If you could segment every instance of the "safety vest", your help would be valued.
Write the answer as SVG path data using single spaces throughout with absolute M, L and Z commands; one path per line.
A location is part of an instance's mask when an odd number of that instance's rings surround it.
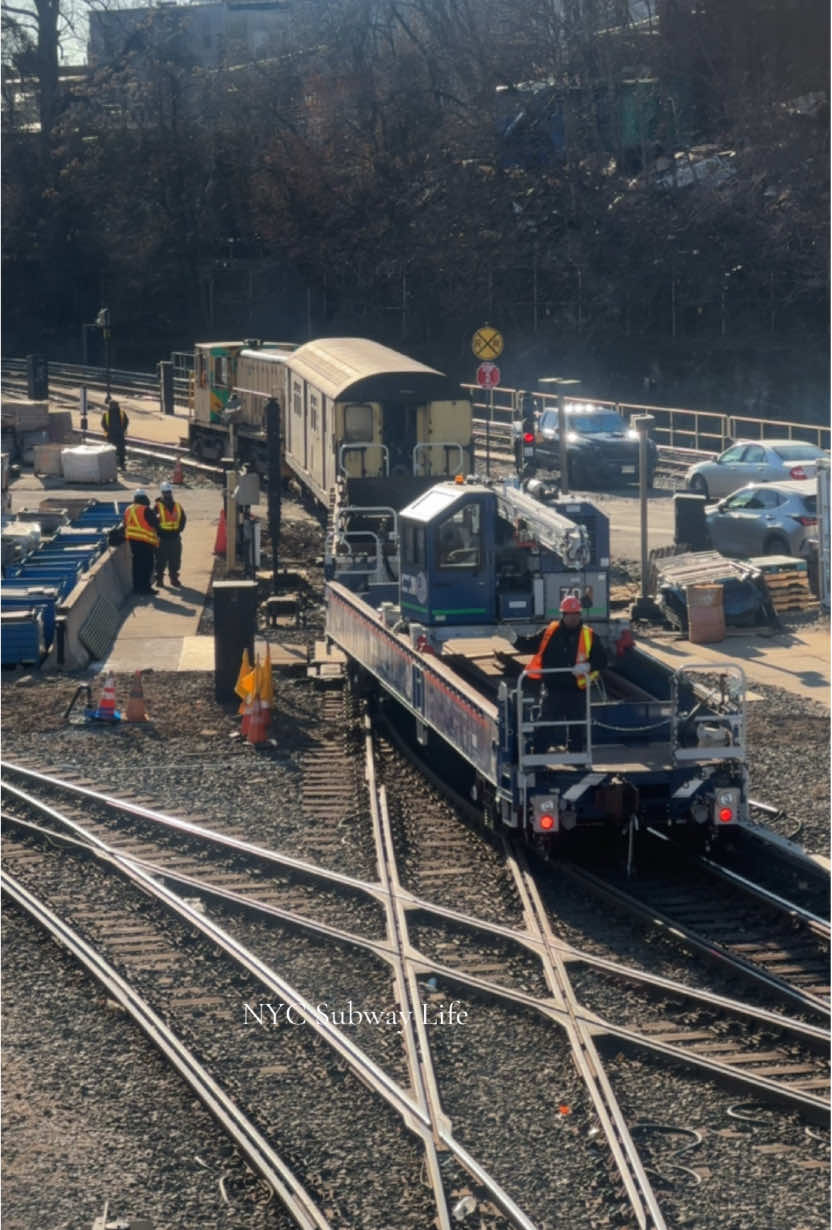
M 146 516 L 147 509 L 143 505 L 132 504 L 125 510 L 124 519 L 127 540 L 132 540 L 146 542 L 155 547 L 159 546 L 159 539 L 155 529 L 148 522 Z
M 537 681 L 542 678 L 543 662 L 543 656 L 550 640 L 559 627 L 559 621 L 555 620 L 550 623 L 545 631 L 538 650 L 531 660 L 527 669 L 527 677 Z M 594 636 L 592 629 L 586 625 L 582 625 L 578 641 L 575 664 L 588 662 Z M 576 682 L 579 689 L 583 691 L 587 686 L 587 680 L 597 679 L 599 672 L 595 671 L 588 676 L 577 676 Z
M 155 508 L 160 520 L 159 529 L 165 531 L 179 531 L 181 526 L 182 514 L 182 507 L 175 501 L 172 507 L 168 507 L 165 502 L 161 500 L 157 500 L 155 504 Z
M 109 429 L 109 415 L 110 413 L 109 408 L 103 412 L 103 423 L 105 431 Z M 126 412 L 122 410 L 119 410 L 119 416 L 122 428 L 122 429 L 126 426 L 127 418 Z

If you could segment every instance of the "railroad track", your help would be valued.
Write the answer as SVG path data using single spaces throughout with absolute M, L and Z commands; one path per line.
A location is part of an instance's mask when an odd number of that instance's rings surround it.
M 663 841 L 667 857 L 632 879 L 614 871 L 598 874 L 574 866 L 569 872 L 576 881 L 625 911 L 646 920 L 652 927 L 673 935 L 707 960 L 718 964 L 734 976 L 765 989 L 766 994 L 828 1021 L 830 1008 L 829 983 L 829 920 L 798 900 L 786 898 L 707 858 L 674 855 Z M 811 904 L 817 906 L 818 890 L 811 895 Z
M 601 957 L 558 937 L 559 914 L 519 852 L 480 840 L 404 761 L 386 737 L 362 726 L 348 694 L 322 693 L 322 740 L 299 758 L 297 858 L 255 845 L 242 832 L 165 816 L 141 798 L 121 800 L 31 766 L 3 764 L 7 817 L 7 870 L 35 897 L 42 877 L 51 910 L 102 948 L 158 1014 L 187 1023 L 187 1041 L 259 1130 L 319 1213 L 336 1208 L 338 1224 L 379 1224 L 379 1206 L 394 1225 L 451 1225 L 458 1209 L 477 1209 L 487 1226 L 546 1224 L 554 1206 L 545 1176 L 566 1170 L 593 1208 L 628 1208 L 628 1218 L 643 1227 L 668 1225 L 651 1176 L 655 1162 L 642 1125 L 623 1112 L 611 1074 L 623 1048 L 650 1064 L 683 1065 L 700 1079 L 739 1086 L 744 1094 L 822 1121 L 828 1113 L 827 1030 Z M 394 1206 L 382 1178 L 356 1218 L 355 1163 L 338 1122 L 333 1125 L 340 1201 L 320 1179 L 333 1159 L 296 1164 L 300 1148 L 291 1123 L 275 1137 L 274 1127 L 308 1106 L 324 1136 L 321 1101 L 348 1101 L 359 1124 L 368 1113 L 367 1085 L 386 1107 L 377 1158 L 413 1198 L 415 1169 L 429 1176 L 431 1211 Z M 269 1031 L 268 1005 L 289 1005 L 312 1029 L 279 1034 L 281 1083 L 287 1070 L 305 1072 L 303 1089 L 293 1080 L 292 1111 L 264 1099 L 256 1077 L 275 1077 L 274 1030 Z M 243 1060 L 216 1044 L 232 1003 L 247 1005 L 273 1043 Z M 397 1013 L 398 1031 L 335 1026 L 326 1013 L 350 1000 Z M 519 1114 L 533 1147 L 526 1155 L 504 1135 Z M 322 1021 L 314 999 L 323 977 L 333 991 Z M 494 1088 L 479 1080 L 483 1063 L 505 1078 Z M 447 1016 L 453 1005 L 470 1020 L 455 1029 Z M 624 1011 L 610 1011 L 609 985 Z M 584 1209 L 572 1224 L 596 1224 Z M 113 876 L 133 894 L 126 905 Z M 553 1098 L 561 1131 L 552 1133 Z M 346 862 L 359 874 L 334 870 Z

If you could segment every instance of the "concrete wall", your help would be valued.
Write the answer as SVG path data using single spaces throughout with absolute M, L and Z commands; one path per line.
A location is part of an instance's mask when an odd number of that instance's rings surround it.
M 58 608 L 58 615 L 64 619 L 65 629 L 63 670 L 83 669 L 91 661 L 91 655 L 80 639 L 80 631 L 99 597 L 105 598 L 120 610 L 124 605 L 132 589 L 131 558 L 127 542 L 115 547 L 109 547 L 70 593 L 63 605 Z M 48 667 L 57 667 L 57 636 L 45 664 Z

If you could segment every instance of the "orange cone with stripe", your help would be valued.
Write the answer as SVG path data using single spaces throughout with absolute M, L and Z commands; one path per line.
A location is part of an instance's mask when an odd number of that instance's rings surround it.
M 131 722 L 144 722 L 149 720 L 144 699 L 141 677 L 141 671 L 137 670 L 130 688 L 129 698 L 126 710 L 126 721 Z
M 265 740 L 269 713 L 268 704 L 262 700 L 261 696 L 263 685 L 263 672 L 258 659 L 254 669 L 255 683 L 247 729 L 247 741 L 255 746 Z
M 120 715 L 116 708 L 116 703 L 114 679 L 111 673 L 105 681 L 94 716 L 99 719 L 108 720 L 120 720 Z

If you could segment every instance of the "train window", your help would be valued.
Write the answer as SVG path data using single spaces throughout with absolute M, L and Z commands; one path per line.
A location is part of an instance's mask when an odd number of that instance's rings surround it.
M 404 538 L 404 558 L 408 567 L 417 567 L 423 569 L 425 565 L 425 527 L 418 525 L 410 524 L 406 526 Z
M 293 413 L 299 417 L 302 415 L 302 391 L 300 383 L 294 385 L 292 393 L 292 397 Z
M 213 382 L 215 386 L 228 387 L 228 361 L 227 356 L 219 355 L 214 355 L 214 378 Z
M 354 404 L 345 406 L 344 417 L 344 441 L 349 443 L 369 441 L 373 440 L 373 424 L 372 406 L 364 404 Z
M 438 528 L 439 546 L 439 568 L 460 569 L 474 569 L 480 567 L 481 557 L 480 503 L 472 503 L 458 509 L 440 523 Z
M 313 432 L 317 433 L 318 429 L 318 397 L 314 394 L 310 394 L 309 404 L 310 414 L 310 427 Z

